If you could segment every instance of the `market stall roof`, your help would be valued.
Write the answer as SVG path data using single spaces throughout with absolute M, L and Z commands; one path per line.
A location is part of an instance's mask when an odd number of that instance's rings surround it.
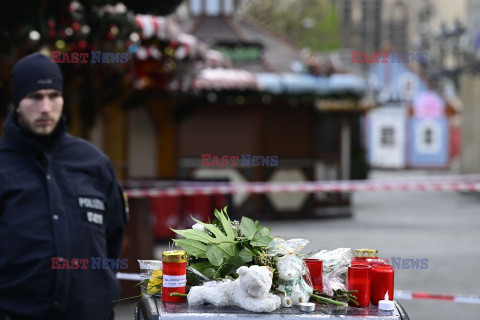
M 253 46 L 256 44 L 262 44 L 260 49 L 261 55 L 256 58 L 247 59 L 231 60 L 234 66 L 253 72 L 291 72 L 290 63 L 299 59 L 301 49 L 285 38 L 268 30 L 251 19 L 244 17 L 240 20 L 230 16 L 216 16 L 198 15 L 200 16 L 186 18 L 183 20 L 179 21 L 181 27 L 189 33 L 192 34 L 215 49 L 224 49 L 223 42 L 237 43 L 238 47 L 244 48 Z
M 305 74 L 297 74 L 287 73 L 283 74 L 265 73 L 256 73 L 259 90 L 275 94 L 289 94 L 296 95 L 305 94 L 322 96 L 350 94 L 358 96 L 363 96 L 367 90 L 367 86 L 364 79 L 358 76 L 350 74 L 334 74 L 330 76 L 316 76 Z
M 192 80 L 192 88 L 195 90 L 257 90 L 257 79 L 255 74 L 244 70 L 236 69 L 208 68 L 203 70 Z
M 336 95 L 346 95 L 363 96 L 366 91 L 366 82 L 361 78 L 351 74 L 334 74 L 322 76 L 308 74 L 288 73 L 289 64 L 299 53 L 298 48 L 288 43 L 282 38 L 272 35 L 251 22 L 242 21 L 242 28 L 234 28 L 242 41 L 259 37 L 267 49 L 264 53 L 266 58 L 271 53 L 288 50 L 289 54 L 280 60 L 268 59 L 272 61 L 276 61 L 275 65 L 288 66 L 282 73 L 267 73 L 273 68 L 265 68 L 264 63 L 257 61 L 249 66 L 243 62 L 238 68 L 227 68 L 232 64 L 223 52 L 209 48 L 207 44 L 214 45 L 220 31 L 217 24 L 216 30 L 209 38 L 201 26 L 210 25 L 206 22 L 221 21 L 226 22 L 231 27 L 238 22 L 231 18 L 227 21 L 217 18 L 197 20 L 197 26 L 190 31 L 198 31 L 195 35 L 182 33 L 178 24 L 172 19 L 147 15 L 135 15 L 136 25 L 141 29 L 140 39 L 145 40 L 156 38 L 161 41 L 169 41 L 173 56 L 178 60 L 189 59 L 199 59 L 203 61 L 201 71 L 192 70 L 193 76 L 191 80 L 190 89 L 194 91 L 202 91 L 214 90 L 219 91 L 234 90 L 248 90 L 279 95 L 312 95 L 322 97 Z M 151 58 L 159 60 L 166 54 L 161 48 L 153 44 L 148 46 L 139 46 L 134 54 L 138 60 L 145 60 Z M 263 65 L 263 68 L 252 68 L 254 64 Z M 247 32 L 250 37 L 243 37 Z M 209 30 L 213 30 L 213 24 Z
M 367 85 L 361 77 L 351 74 L 340 74 L 328 72 L 320 73 L 323 75 L 292 73 L 292 65 L 301 59 L 301 49 L 289 40 L 280 35 L 270 31 L 254 20 L 244 16 L 240 19 L 232 14 L 213 16 L 201 14 L 190 16 L 179 21 L 180 26 L 207 44 L 229 56 L 234 67 L 251 72 L 255 75 L 259 92 L 264 92 L 277 95 L 312 95 L 322 97 L 337 95 L 346 95 L 363 96 L 367 90 Z M 208 84 L 202 83 L 201 89 L 205 90 L 212 89 L 229 89 L 229 86 L 213 81 Z

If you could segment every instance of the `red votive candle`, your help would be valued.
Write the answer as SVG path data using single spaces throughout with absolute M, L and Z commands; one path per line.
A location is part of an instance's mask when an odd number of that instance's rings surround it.
M 323 262 L 322 260 L 314 259 L 304 259 L 309 271 L 313 287 L 313 288 L 323 292 Z
M 371 273 L 372 277 L 371 284 L 371 303 L 377 306 L 379 301 L 384 299 L 387 291 L 389 292 L 389 300 L 393 300 L 394 288 L 394 270 L 391 265 L 385 264 L 377 264 L 372 267 L 372 271 Z
M 383 264 L 388 264 L 388 259 L 372 258 L 374 259 L 370 258 L 366 260 L 373 268 L 374 265 Z
M 370 265 L 370 263 L 368 261 L 364 260 L 352 260 L 350 263 L 350 265 Z
M 174 251 L 166 251 L 162 253 L 163 269 L 162 302 L 184 302 L 186 298 L 169 295 L 172 293 L 179 293 L 186 294 L 186 266 L 187 264 L 185 251 L 181 250 L 176 250 Z
M 369 306 L 370 302 L 370 297 L 371 281 L 370 272 L 371 266 L 364 264 L 354 264 L 348 267 L 348 273 L 347 277 L 348 285 L 348 290 L 357 290 L 357 292 L 352 293 L 357 299 L 358 305 L 350 301 L 349 302 L 349 306 L 360 307 L 365 307 Z

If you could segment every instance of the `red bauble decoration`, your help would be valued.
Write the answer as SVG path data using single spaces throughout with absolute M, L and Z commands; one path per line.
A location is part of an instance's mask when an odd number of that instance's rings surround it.
M 178 49 L 177 48 L 179 45 L 178 41 L 175 40 L 171 40 L 169 44 L 170 47 L 174 49 Z
M 81 24 L 78 22 L 74 22 L 72 25 L 72 29 L 76 32 L 78 32 L 81 28 Z

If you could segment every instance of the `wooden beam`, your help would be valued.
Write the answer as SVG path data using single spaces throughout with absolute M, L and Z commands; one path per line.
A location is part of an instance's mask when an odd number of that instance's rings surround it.
M 162 100 L 156 100 L 149 100 L 147 103 L 148 108 L 155 118 L 157 134 L 157 174 L 160 179 L 173 179 L 177 177 L 178 171 L 177 146 L 178 136 L 178 127 L 173 119 L 172 112 L 175 106 L 174 101 Z
M 4 118 L 0 116 L 0 136 L 3 135 L 3 128 L 5 120 Z
M 350 174 L 351 168 L 351 129 L 350 118 L 346 115 L 342 115 L 341 122 L 341 180 L 349 180 L 351 173 Z
M 124 180 L 128 177 L 127 158 L 127 149 L 128 127 L 126 112 L 124 111 L 118 100 L 102 108 L 102 115 L 104 126 L 104 151 L 111 160 L 117 175 L 120 180 Z

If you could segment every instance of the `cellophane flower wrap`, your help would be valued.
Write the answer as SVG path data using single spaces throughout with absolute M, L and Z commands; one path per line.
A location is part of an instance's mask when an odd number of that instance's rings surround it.
M 346 290 L 346 281 L 348 266 L 354 256 L 354 250 L 350 248 L 339 248 L 331 251 L 323 250 L 313 255 L 312 258 L 318 259 L 323 261 L 323 291 L 329 295 L 332 295 L 334 291 L 339 289 Z
M 163 277 L 162 265 L 162 261 L 158 260 L 138 260 L 140 267 L 140 275 L 143 280 L 139 283 L 141 290 L 142 295 L 153 295 L 160 296 L 162 291 Z

